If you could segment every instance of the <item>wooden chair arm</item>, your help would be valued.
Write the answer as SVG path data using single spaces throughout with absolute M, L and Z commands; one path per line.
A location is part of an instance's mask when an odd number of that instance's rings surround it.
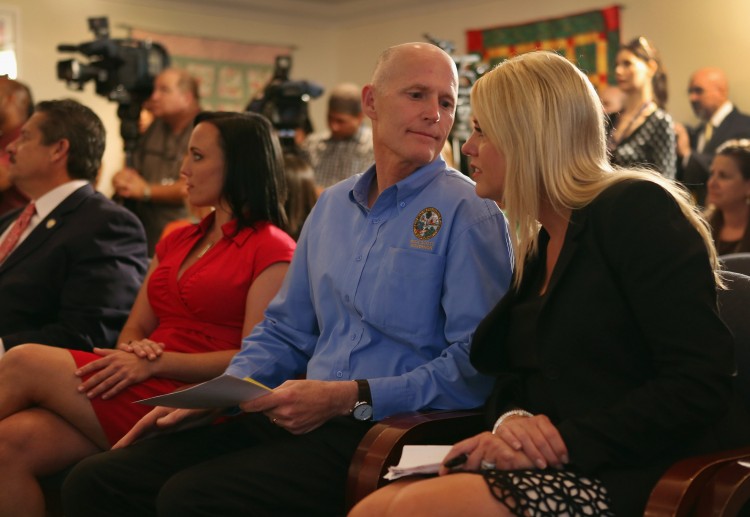
M 398 463 L 403 446 L 407 444 L 449 445 L 485 430 L 486 426 L 483 413 L 477 409 L 467 411 L 438 411 L 426 413 L 415 412 L 396 415 L 387 418 L 377 423 L 369 430 L 360 443 L 350 465 L 347 482 L 346 495 L 347 510 L 351 508 L 363 498 L 388 482 L 382 478 L 388 467 Z
M 718 470 L 700 498 L 696 507 L 696 515 L 702 515 L 734 517 L 738 515 L 750 498 L 750 467 L 740 464 L 737 460 L 728 462 Z M 742 459 L 746 461 L 750 460 L 750 455 Z
M 734 463 L 738 460 L 750 457 L 750 447 L 736 450 L 689 458 L 680 461 L 671 466 L 662 476 L 651 493 L 643 517 L 685 517 L 693 515 L 709 515 L 701 513 L 694 513 L 700 499 L 713 482 L 717 473 L 730 463 Z

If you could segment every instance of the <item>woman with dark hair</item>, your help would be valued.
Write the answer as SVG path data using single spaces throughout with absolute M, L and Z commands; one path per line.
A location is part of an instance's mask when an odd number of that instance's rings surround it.
M 668 178 L 674 178 L 676 173 L 676 142 L 672 119 L 666 111 L 667 93 L 667 77 L 658 52 L 654 46 L 644 37 L 638 37 L 621 47 L 617 55 L 615 72 L 618 86 L 625 95 L 623 110 L 611 116 L 608 141 L 608 146 L 612 163 L 621 166 L 644 166 L 654 169 Z
M 461 149 L 469 158 L 478 195 L 502 203 L 511 228 L 515 261 L 512 288 L 479 325 L 472 340 L 471 363 L 482 373 L 495 376 L 495 386 L 486 406 L 488 430 L 453 445 L 437 478 L 396 482 L 377 491 L 355 507 L 350 517 L 418 515 L 525 516 L 641 516 L 651 490 L 665 470 L 678 459 L 744 446 L 750 441 L 748 414 L 734 387 L 734 340 L 717 312 L 718 262 L 709 229 L 684 189 L 650 170 L 613 168 L 607 161 L 602 106 L 588 78 L 563 57 L 551 52 L 531 52 L 506 61 L 474 83 L 471 94 L 473 133 Z M 445 466 L 457 457 L 458 468 Z
M 287 183 L 288 193 L 285 209 L 289 221 L 288 232 L 297 241 L 304 223 L 317 200 L 318 196 L 313 169 L 309 162 L 296 152 L 286 152 L 284 156 L 285 178 Z
M 245 336 L 261 318 L 266 306 L 280 286 L 296 244 L 283 230 L 287 222 L 283 207 L 285 192 L 280 148 L 269 121 L 256 114 L 204 113 L 197 116 L 181 172 L 186 181 L 189 202 L 197 206 L 212 206 L 216 209 L 198 224 L 174 231 L 159 243 L 146 278 L 121 333 L 117 349 L 95 349 L 92 353 L 28 344 L 13 348 L 0 361 L 0 430 L 0 515 L 44 516 L 45 508 L 37 478 L 55 473 L 89 455 L 109 448 L 152 408 L 132 402 L 176 390 L 185 384 L 205 381 L 223 372 Z
M 707 202 L 709 206 L 707 215 L 719 255 L 743 252 L 750 252 L 750 186 L 750 140 L 745 139 L 727 141 L 719 147 L 713 160 L 707 185 Z

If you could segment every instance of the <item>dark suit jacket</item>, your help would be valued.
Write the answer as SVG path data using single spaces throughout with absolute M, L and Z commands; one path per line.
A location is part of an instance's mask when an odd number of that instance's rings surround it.
M 533 342 L 505 342 L 512 322 L 510 315 L 517 299 L 530 297 L 530 285 L 544 273 L 547 236 L 542 230 L 539 259 L 529 261 L 520 290 L 512 289 L 479 326 L 472 345 L 471 360 L 480 372 L 497 375 L 496 387 L 488 404 L 492 419 L 514 406 L 546 415 L 556 424 L 567 446 L 573 468 L 602 480 L 610 493 L 618 516 L 641 515 L 647 496 L 659 475 L 678 457 L 735 446 L 736 441 L 724 424 L 731 405 L 738 440 L 750 444 L 750 427 L 743 407 L 735 405 L 732 383 L 734 364 L 732 336 L 718 316 L 711 266 L 702 240 L 667 193 L 652 182 L 629 181 L 610 187 L 586 207 L 573 212 L 562 249 L 534 328 L 536 334 Z
M 93 346 L 110 347 L 114 344 L 142 282 L 147 266 L 145 235 L 141 224 L 134 215 L 95 191 L 91 185 L 86 185 L 69 196 L 43 220 L 0 266 L 0 335 L 6 348 L 29 342 L 90 351 Z M 18 210 L 0 219 L 0 233 L 17 218 Z
M 706 143 L 702 152 L 698 153 L 696 149 L 699 135 L 703 132 L 705 125 L 688 129 L 690 138 L 691 154 L 687 164 L 683 166 L 682 161 L 678 159 L 678 179 L 684 183 L 694 193 L 699 204 L 704 205 L 706 190 L 706 183 L 709 174 L 711 162 L 718 147 L 729 139 L 750 138 L 750 116 L 744 115 L 735 107 L 718 127 L 714 129 L 711 139 Z

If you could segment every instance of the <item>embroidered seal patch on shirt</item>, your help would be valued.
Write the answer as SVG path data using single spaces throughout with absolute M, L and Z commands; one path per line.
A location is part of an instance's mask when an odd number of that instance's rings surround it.
M 442 217 L 440 213 L 436 208 L 429 207 L 422 210 L 415 219 L 413 225 L 413 232 L 416 237 L 421 240 L 429 240 L 436 236 L 440 231 L 442 224 Z

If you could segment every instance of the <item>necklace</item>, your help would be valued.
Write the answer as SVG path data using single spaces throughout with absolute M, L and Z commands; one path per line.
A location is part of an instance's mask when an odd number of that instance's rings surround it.
M 209 242 L 200 250 L 197 256 L 197 260 L 201 258 L 211 249 L 214 244 L 214 242 Z
M 630 120 L 628 124 L 625 128 L 620 134 L 620 139 L 615 139 L 614 134 L 616 129 L 614 126 L 609 136 L 609 144 L 608 146 L 611 152 L 628 136 L 632 126 L 635 122 L 640 116 L 653 102 L 649 101 L 643 104 L 638 111 L 634 117 Z

